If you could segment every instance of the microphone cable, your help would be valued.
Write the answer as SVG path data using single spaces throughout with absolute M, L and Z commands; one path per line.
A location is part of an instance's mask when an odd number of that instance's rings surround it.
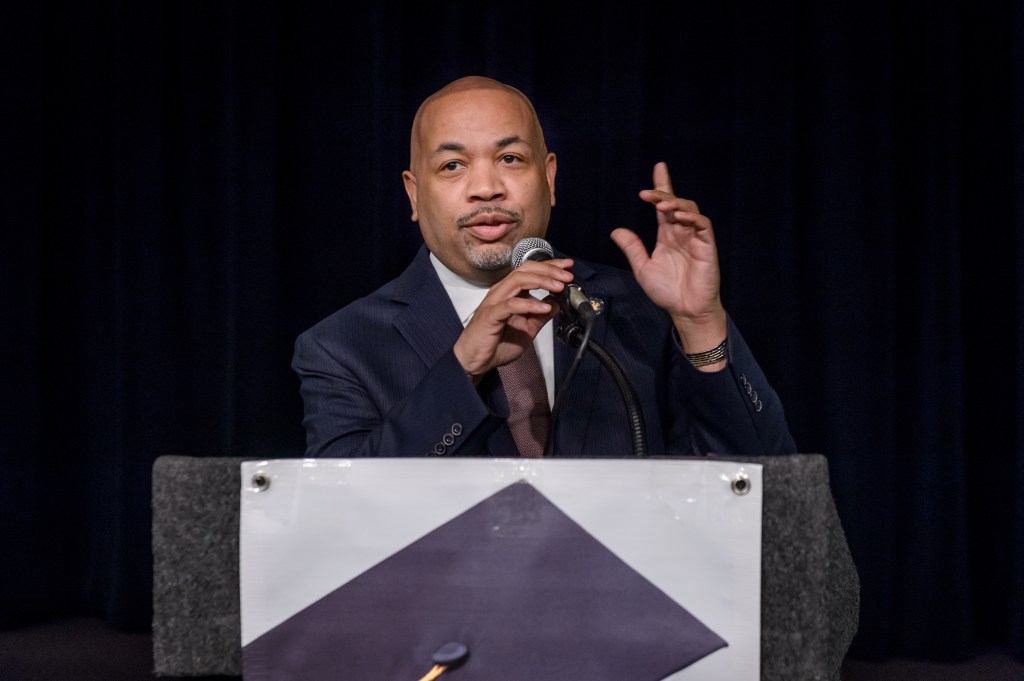
M 585 349 L 593 353 L 612 376 L 622 396 L 629 425 L 634 455 L 639 457 L 647 456 L 646 428 L 639 398 L 623 367 L 614 356 L 594 341 L 590 341 L 590 325 L 581 331 L 579 323 L 559 324 L 558 337 L 572 347 L 579 345 L 579 351 L 570 369 L 570 374 L 574 373 L 580 357 Z M 553 412 L 549 437 L 545 449 L 545 456 L 550 449 L 553 456 L 553 436 L 555 420 Z M 563 382 L 563 387 L 556 399 L 556 406 L 560 407 L 567 385 Z
M 578 349 L 562 383 L 562 385 L 555 398 L 555 402 L 552 408 L 551 418 L 543 455 L 546 457 L 555 456 L 554 449 L 554 435 L 558 418 L 568 390 L 574 378 L 582 357 L 590 344 L 590 339 L 595 319 L 594 315 L 583 318 L 584 327 Z M 560 322 L 557 334 L 565 342 L 573 332 L 569 329 L 580 330 L 577 320 L 570 323 Z

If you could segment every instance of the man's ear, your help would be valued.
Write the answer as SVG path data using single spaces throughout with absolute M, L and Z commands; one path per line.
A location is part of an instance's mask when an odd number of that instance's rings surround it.
M 555 179 L 557 168 L 557 163 L 556 156 L 553 152 L 548 154 L 545 161 L 545 170 L 550 193 L 550 203 L 553 208 L 555 205 Z
M 409 199 L 412 212 L 411 217 L 412 222 L 418 221 L 417 204 L 417 181 L 415 175 L 409 170 L 402 172 L 402 177 L 405 190 Z

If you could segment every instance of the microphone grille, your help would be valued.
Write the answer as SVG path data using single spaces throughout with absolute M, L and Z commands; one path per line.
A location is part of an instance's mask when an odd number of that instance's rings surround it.
M 511 262 L 513 269 L 517 268 L 523 264 L 526 260 L 546 260 L 554 257 L 553 249 L 549 243 L 543 239 L 534 237 L 528 237 L 521 240 L 514 246 L 511 257 Z

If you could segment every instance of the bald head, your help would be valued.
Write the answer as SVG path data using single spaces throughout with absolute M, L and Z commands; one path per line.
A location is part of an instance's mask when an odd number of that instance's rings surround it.
M 415 169 L 422 157 L 424 150 L 423 128 L 436 104 L 450 95 L 475 91 L 479 91 L 481 95 L 490 92 L 510 95 L 517 99 L 530 118 L 533 135 L 538 146 L 537 151 L 542 154 L 547 152 L 542 129 L 536 112 L 529 98 L 522 92 L 516 88 L 488 77 L 472 75 L 459 78 L 449 83 L 425 99 L 417 110 L 412 124 L 410 144 L 410 168 Z

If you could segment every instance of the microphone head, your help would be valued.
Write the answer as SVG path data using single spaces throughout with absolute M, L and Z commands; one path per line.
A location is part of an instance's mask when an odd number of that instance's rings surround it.
M 549 243 L 543 239 L 534 237 L 528 237 L 519 241 L 514 247 L 511 256 L 511 262 L 513 269 L 517 268 L 528 260 L 541 261 L 551 259 L 554 257 L 553 249 Z

